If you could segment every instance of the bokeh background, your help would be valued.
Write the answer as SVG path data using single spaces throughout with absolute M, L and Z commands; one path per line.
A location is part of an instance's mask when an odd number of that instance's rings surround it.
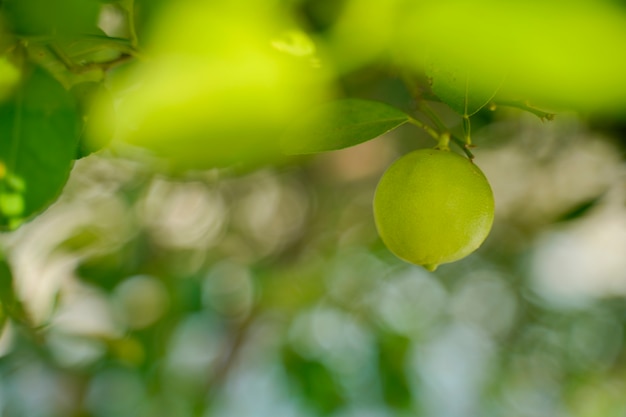
M 549 97 L 553 105 L 573 108 L 559 111 L 552 122 L 520 109 L 497 105 L 482 109 L 471 120 L 475 159 L 493 186 L 497 217 L 490 237 L 473 256 L 430 272 L 395 259 L 376 235 L 371 204 L 377 181 L 391 161 L 410 150 L 434 145 L 422 131 L 406 126 L 353 148 L 237 169 L 220 159 L 220 168 L 170 170 L 127 155 L 125 145 L 106 148 L 77 161 L 62 195 L 50 208 L 15 231 L 0 234 L 18 300 L 5 308 L 0 341 L 0 414 L 9 417 L 296 417 L 376 417 L 399 416 L 456 417 L 616 417 L 626 415 L 626 303 L 626 211 L 625 120 L 620 110 L 623 87 L 616 80 L 614 95 L 590 85 L 604 65 L 602 60 L 574 74 L 583 91 L 597 91 L 590 104 L 571 92 L 558 95 L 572 81 L 567 73 Z M 339 50 L 331 79 L 333 95 L 376 99 L 413 111 L 418 107 L 401 75 L 380 58 L 395 22 L 382 2 L 344 1 L 303 1 L 292 3 L 313 39 Z M 604 7 L 622 12 L 613 19 L 626 19 L 626 9 L 618 2 L 578 2 L 580 10 L 600 10 L 587 30 L 567 26 L 545 35 L 558 40 L 555 34 L 593 32 L 606 16 Z M 138 2 L 139 38 L 164 18 L 160 11 L 171 3 Z M 124 35 L 126 28 L 116 2 L 102 6 L 101 25 Z M 423 100 L 453 131 L 460 131 L 463 118 L 442 102 Z M 140 95 L 118 106 L 156 117 L 161 113 Z M 112 79 L 138 81 L 126 74 L 152 67 L 143 62 L 113 71 Z M 589 39 L 591 45 L 624 51 L 620 37 Z M 496 29 L 506 24 L 506 9 L 489 16 L 485 10 L 492 2 L 479 2 L 481 17 L 500 19 Z M 542 48 L 531 64 L 540 71 L 549 54 Z M 566 53 L 555 62 L 563 67 L 575 64 Z M 555 10 L 571 7 L 558 1 L 550 3 Z M 501 42 L 518 39 L 515 31 Z M 189 151 L 174 156 L 185 162 Z M 445 49 L 448 33 L 437 47 Z M 157 83 L 162 73 L 146 82 Z

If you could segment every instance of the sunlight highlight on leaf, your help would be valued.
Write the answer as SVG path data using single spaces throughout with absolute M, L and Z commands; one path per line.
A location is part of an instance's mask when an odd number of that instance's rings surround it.
M 21 77 L 21 73 L 17 67 L 5 57 L 0 57 L 0 102 L 1 102 L 9 98 L 14 89 L 17 85 Z

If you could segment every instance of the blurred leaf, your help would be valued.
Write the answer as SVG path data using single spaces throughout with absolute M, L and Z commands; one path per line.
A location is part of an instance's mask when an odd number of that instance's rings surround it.
M 387 54 L 392 43 L 392 30 L 397 18 L 397 14 L 402 12 L 402 0 L 386 0 L 382 1 L 360 0 L 331 1 L 335 10 L 331 10 L 330 13 L 340 14 L 334 24 L 329 30 L 330 46 L 333 56 L 333 60 L 342 72 L 353 70 Z
M 403 409 L 411 406 L 412 400 L 411 393 L 406 375 L 406 359 L 407 353 L 411 340 L 405 337 L 388 333 L 384 334 L 381 333 L 378 341 L 379 357 L 379 369 L 385 402 L 390 406 L 397 409 L 399 408 Z
M 28 45 L 27 50 L 28 56 L 31 61 L 44 68 L 58 80 L 64 87 L 69 88 L 74 85 L 85 82 L 97 82 L 102 80 L 104 76 L 103 68 L 95 67 L 87 69 L 76 68 L 67 55 L 59 47 L 45 44 L 32 42 Z
M 95 0 L 57 0 L 53 2 L 46 0 L 5 0 L 2 5 L 10 24 L 17 33 L 23 35 L 51 35 L 58 36 L 90 33 L 96 30 L 100 4 Z
M 65 55 L 73 60 L 78 65 L 84 65 L 90 63 L 106 62 L 119 58 L 122 53 L 133 53 L 134 51 L 132 46 L 128 40 L 109 37 L 103 32 L 99 31 L 98 33 L 82 36 L 80 38 L 68 40 L 62 40 L 58 42 L 58 47 L 62 49 Z
M 158 19 L 159 15 L 168 4 L 168 0 L 134 0 L 135 9 L 136 8 L 142 12 L 136 14 L 136 28 L 140 42 L 146 39 L 148 34 L 153 30 L 154 21 Z
M 0 102 L 1 102 L 10 97 L 15 88 L 18 84 L 21 77 L 20 70 L 15 66 L 16 65 L 4 56 L 0 56 Z
M 569 210 L 558 217 L 554 222 L 565 222 L 575 220 L 584 216 L 601 201 L 603 195 L 587 200 L 573 207 Z
M 93 228 L 87 227 L 78 227 L 64 240 L 58 244 L 58 249 L 66 250 L 73 253 L 77 253 L 89 247 L 95 247 L 99 242 L 100 244 L 101 236 Z
M 172 299 L 172 305 L 171 309 L 179 314 L 185 314 L 189 312 L 198 311 L 202 310 L 203 306 L 202 293 L 202 282 L 196 279 L 181 279 L 176 281 L 174 290 L 171 295 Z
M 9 265 L 6 260 L 0 256 L 0 302 L 3 312 L 9 317 L 20 323 L 28 323 L 28 317 L 21 302 L 15 294 L 14 284 L 12 272 Z
M 11 271 L 8 264 L 5 259 L 0 259 L 0 302 L 2 302 L 3 307 L 6 308 L 11 305 L 15 303 L 16 299 L 15 295 L 13 291 L 13 279 Z
M 495 91 L 489 85 L 500 81 L 505 73 L 506 79 L 498 93 L 509 99 L 527 99 L 542 107 L 575 109 L 588 111 L 623 112 L 626 106 L 626 58 L 615 52 L 622 49 L 626 39 L 626 10 L 613 1 L 564 1 L 514 0 L 504 3 L 493 0 L 425 0 L 407 5 L 398 26 L 396 41 L 399 53 L 407 63 L 420 71 L 428 71 L 429 57 L 436 53 L 438 63 L 459 77 L 457 81 L 469 74 L 472 90 L 470 98 L 481 88 L 484 99 Z M 455 103 L 455 111 L 463 110 L 456 96 L 441 99 Z M 478 106 L 481 100 L 476 96 Z
M 128 246 L 111 253 L 101 254 L 95 255 L 84 260 L 77 266 L 77 274 L 83 280 L 108 291 L 110 291 L 118 284 L 134 272 L 131 266 L 134 253 Z
M 227 2 L 200 2 L 189 0 L 171 3 L 157 13 L 148 34 L 145 52 L 152 59 L 143 60 L 111 84 L 117 111 L 114 119 L 95 102 L 94 126 L 88 134 L 92 141 L 101 142 L 114 132 L 116 139 L 144 150 L 172 170 L 179 171 L 231 166 L 242 167 L 266 165 L 281 161 L 284 157 L 279 148 L 279 135 L 296 116 L 328 96 L 329 66 L 316 65 L 312 43 L 278 4 L 271 2 L 250 2 L 246 0 L 235 0 Z
M 344 400 L 340 393 L 340 388 L 327 368 L 320 362 L 304 358 L 289 347 L 283 348 L 283 363 L 290 379 L 300 390 L 302 395 L 307 401 L 309 405 L 323 415 L 327 415 L 331 414 L 344 404 Z
M 497 92 L 501 85 L 504 77 L 495 77 L 487 79 L 480 79 L 479 83 L 477 74 L 471 73 L 466 67 L 446 65 L 439 61 L 433 61 L 428 67 L 426 73 L 430 80 L 433 93 L 456 112 L 463 116 L 471 116 L 477 112 L 491 101 Z
M 103 83 L 95 82 L 86 82 L 75 85 L 71 90 L 77 100 L 79 112 L 81 113 L 82 123 L 77 158 L 81 158 L 99 150 L 107 145 L 113 137 L 101 135 L 101 141 L 95 141 L 88 138 L 87 133 L 93 129 L 92 124 L 94 123 L 93 116 L 93 107 L 96 96 L 100 112 L 110 114 L 112 119 L 115 112 L 114 107 L 113 96 Z
M 323 279 L 320 279 L 326 270 L 323 269 L 327 264 L 311 262 L 305 267 L 301 266 L 296 269 L 292 268 L 286 268 L 282 270 L 265 271 L 263 279 L 258 282 L 264 288 L 260 291 L 263 295 L 260 302 L 265 308 L 281 311 L 282 314 L 295 314 L 305 306 L 309 306 L 315 304 L 324 295 L 327 290 Z
M 16 93 L 12 100 L 3 103 L 0 107 L 0 151 L 0 164 L 6 169 L 0 185 L 0 195 L 5 196 L 0 202 L 0 227 L 15 227 L 24 220 L 47 207 L 60 193 L 68 178 L 76 153 L 78 137 L 78 117 L 72 97 L 48 74 L 40 68 L 35 68 Z
M 409 121 L 409 116 L 400 110 L 383 103 L 358 99 L 346 99 L 326 103 L 307 114 L 290 128 L 283 139 L 283 149 L 288 154 L 301 154 L 314 153 L 341 149 L 356 145 L 375 138 Z

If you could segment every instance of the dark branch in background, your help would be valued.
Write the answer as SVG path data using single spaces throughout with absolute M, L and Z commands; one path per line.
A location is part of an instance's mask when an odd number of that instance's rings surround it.
M 210 398 L 214 398 L 217 394 L 217 388 L 221 386 L 225 381 L 236 362 L 240 352 L 245 344 L 245 341 L 251 326 L 257 316 L 257 312 L 254 308 L 244 320 L 233 325 L 229 334 L 229 338 L 221 352 L 218 356 L 217 362 L 212 374 L 208 379 L 205 387 Z

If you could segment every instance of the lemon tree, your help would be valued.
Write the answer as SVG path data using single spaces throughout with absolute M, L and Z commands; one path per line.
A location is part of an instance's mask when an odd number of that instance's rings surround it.
M 402 157 L 390 166 L 381 179 L 377 187 L 374 199 L 374 212 L 376 224 L 381 238 L 391 251 L 404 260 L 423 266 L 433 271 L 438 265 L 455 261 L 465 257 L 477 249 L 489 234 L 494 219 L 494 201 L 491 187 L 481 170 L 468 159 L 450 151 L 431 149 L 425 149 L 412 152 Z
M 470 3 L 458 0 L 412 2 L 347 0 L 344 7 L 321 6 L 310 0 L 294 2 L 275 0 L 261 3 L 244 0 L 210 2 L 159 0 L 61 0 L 61 7 L 53 7 L 42 0 L 5 0 L 0 11 L 0 104 L 5 130 L 0 148 L 0 227 L 15 228 L 42 211 L 60 195 L 74 161 L 99 148 L 177 173 L 218 168 L 238 172 L 293 160 L 285 156 L 338 150 L 370 140 L 405 124 L 417 125 L 436 140 L 448 135 L 471 158 L 470 118 L 501 106 L 514 106 L 550 120 L 552 114 L 537 108 L 536 104 L 593 113 L 604 112 L 623 116 L 625 111 L 626 60 L 614 58 L 626 38 L 626 12 L 613 2 L 584 0 L 573 4 L 514 1 L 504 9 L 491 0 Z M 432 110 L 431 102 L 440 102 L 461 118 L 443 123 Z M 46 80 L 47 90 L 41 94 L 29 93 L 38 79 Z M 583 32 L 575 29 L 584 24 L 591 29 Z M 531 35 L 522 28 L 536 27 Z M 46 170 L 25 169 L 44 165 Z M 551 48 L 537 47 L 546 41 Z
M 475 250 L 486 237 L 493 214 L 493 199 L 486 180 L 473 162 L 470 118 L 506 105 L 531 112 L 546 121 L 554 115 L 529 103 L 538 102 L 574 110 L 624 112 L 625 61 L 613 57 L 625 38 L 626 12 L 609 2 L 579 2 L 566 13 L 558 2 L 551 5 L 546 16 L 536 13 L 544 4 L 513 2 L 508 9 L 496 8 L 491 0 L 482 0 L 475 5 L 453 0 L 412 5 L 405 1 L 380 2 L 373 8 L 360 0 L 349 0 L 345 7 L 318 13 L 311 3 L 274 0 L 261 4 L 244 0 L 211 2 L 158 0 L 62 1 L 64 14 L 38 0 L 6 0 L 0 12 L 0 105 L 5 139 L 0 144 L 0 227 L 14 229 L 41 212 L 60 195 L 75 160 L 103 146 L 117 155 L 134 158 L 175 174 L 217 168 L 237 172 L 297 160 L 285 156 L 332 151 L 360 144 L 409 123 L 419 127 L 443 147 L 404 157 L 383 176 L 375 202 L 376 220 L 382 239 L 398 257 L 430 268 L 459 259 Z M 552 38 L 556 46 L 549 54 L 535 47 L 544 38 L 520 37 L 524 31 L 506 29 L 522 20 Z M 457 121 L 440 118 L 431 105 L 436 100 L 458 114 Z M 581 62 L 600 62 L 604 65 L 578 65 L 576 76 L 567 76 L 573 59 L 581 56 Z M 588 19 L 596 30 L 584 32 L 570 30 Z M 445 152 L 451 139 L 468 158 Z M 370 83 L 379 84 L 381 93 L 367 93 Z M 463 33 L 469 33 L 474 42 L 456 42 Z M 503 40 L 491 44 L 495 27 Z M 554 26 L 552 16 L 562 16 L 562 22 Z M 572 96 L 572 85 L 585 88 Z M 464 17 L 474 14 L 479 26 Z M 386 70 L 370 71 L 373 63 Z M 511 43 L 524 48 L 503 48 Z M 351 34 L 368 32 L 366 38 Z
M 431 382 L 451 373 L 448 358 L 460 358 L 461 380 L 449 387 L 473 396 L 462 402 L 470 415 L 515 415 L 521 412 L 509 398 L 525 398 L 529 387 L 545 385 L 544 361 L 551 367 L 549 385 L 574 404 L 542 403 L 537 415 L 559 410 L 578 417 L 607 415 L 624 409 L 624 307 L 614 296 L 622 296 L 619 253 L 604 249 L 623 241 L 612 204 L 620 204 L 626 113 L 626 2 L 613 0 L 341 0 L 0 0 L 0 415 L 54 416 L 219 415 L 346 415 L 372 408 L 385 415 L 457 415 L 452 393 Z M 570 265 L 561 275 L 571 279 L 571 259 L 584 251 L 582 276 L 597 261 L 606 267 L 587 275 L 611 296 L 605 307 L 591 301 L 589 317 L 551 308 L 539 298 L 539 275 L 560 286 L 556 266 Z M 590 213 L 593 222 L 537 236 L 553 214 L 560 223 Z M 519 109 L 549 121 L 557 110 L 567 112 L 566 122 L 540 131 L 537 120 L 518 120 Z M 540 200 L 558 190 L 554 210 L 517 200 L 532 190 Z M 481 261 L 456 269 L 448 264 L 473 255 L 484 244 Z M 499 162 L 529 173 L 522 188 Z M 529 181 L 559 168 L 554 181 L 534 188 Z M 598 170 L 591 182 L 583 169 L 569 177 L 569 163 Z M 597 226 L 603 231 L 588 242 L 577 233 Z M 564 185 L 573 184 L 583 192 L 572 196 Z M 612 131 L 611 147 L 597 146 Z M 573 123 L 576 110 L 584 114 L 585 123 Z M 462 360 L 481 361 L 468 372 Z M 491 179 L 512 195 L 499 195 Z M 564 383 L 569 363 L 574 384 Z M 560 155 L 553 168 L 548 164 L 551 153 Z M 590 138 L 589 147 L 569 147 Z M 347 149 L 377 138 L 370 146 Z M 534 259 L 533 247 L 547 255 Z M 525 372 L 527 362 L 540 372 Z M 438 401 L 453 408 L 434 409 Z
M 373 9 L 359 0 L 352 0 L 326 23 L 317 21 L 314 11 L 278 0 L 259 4 L 245 0 L 226 2 L 121 0 L 83 2 L 62 0 L 70 14 L 57 13 L 40 0 L 8 0 L 0 12 L 0 108 L 6 140 L 0 142 L 0 227 L 13 230 L 42 211 L 60 195 L 75 160 L 100 149 L 138 161 L 167 174 L 183 175 L 214 168 L 231 174 L 302 160 L 300 155 L 339 150 L 368 141 L 407 124 L 417 126 L 438 143 L 440 149 L 415 152 L 399 160 L 382 178 L 374 204 L 378 229 L 383 242 L 400 258 L 430 268 L 468 256 L 485 240 L 493 219 L 493 198 L 486 180 L 471 160 L 470 118 L 496 105 L 507 104 L 528 110 L 545 119 L 551 115 L 529 105 L 522 97 L 499 96 L 505 82 L 504 70 L 496 77 L 472 60 L 467 62 L 446 45 L 447 36 L 431 39 L 421 30 L 399 29 L 417 25 L 420 10 L 403 1 L 381 2 Z M 371 74 L 390 89 L 377 100 L 364 99 L 365 86 L 350 91 L 351 76 L 376 62 L 390 69 L 390 74 Z M 453 122 L 439 118 L 430 102 L 439 101 L 461 117 Z M 446 151 L 451 140 L 468 158 Z M 417 53 L 405 44 L 415 39 L 425 52 Z M 385 82 L 397 76 L 403 93 Z M 425 10 L 436 16 L 437 8 L 428 1 Z M 350 35 L 365 31 L 372 42 Z M 117 23 L 106 23 L 114 15 Z M 613 72 L 622 74 L 619 64 Z

